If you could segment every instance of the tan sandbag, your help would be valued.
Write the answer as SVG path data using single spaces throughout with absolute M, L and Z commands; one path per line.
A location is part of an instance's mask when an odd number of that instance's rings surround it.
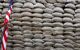
M 30 2 L 34 4 L 36 4 L 36 0 L 25 0 L 26 2 Z
M 42 15 L 44 18 L 52 18 L 55 17 L 51 15 L 53 14 L 45 13 Z
M 51 23 L 45 23 L 47 22 L 43 23 L 43 26 L 53 26 L 53 24 Z
M 75 23 L 80 23 L 80 18 L 74 18 L 73 21 Z
M 26 8 L 34 8 L 34 5 L 32 3 L 28 2 L 26 3 L 24 3 L 23 7 Z
M 33 13 L 34 14 L 31 16 L 36 17 L 42 18 L 42 14 L 38 13 Z
M 27 30 L 31 30 L 32 29 L 31 26 L 24 26 L 26 25 L 22 26 L 22 29 Z
M 32 38 L 33 42 L 38 42 L 42 43 L 45 42 L 41 39 L 33 39 Z
M 62 43 L 60 44 L 64 43 L 64 40 L 62 39 L 54 39 L 54 42 L 57 43 Z
M 51 13 L 49 14 L 53 13 L 53 10 L 49 8 L 46 8 L 42 10 L 46 13 Z
M 12 21 L 11 23 L 14 25 L 20 25 L 23 24 L 19 21 Z
M 30 8 L 22 8 L 21 11 L 23 12 L 27 11 L 28 12 L 32 12 L 32 9 Z
M 42 27 L 38 27 L 34 26 L 36 27 L 32 27 L 32 30 L 38 31 L 42 31 L 41 30 Z
M 48 8 L 53 9 L 55 8 L 53 4 L 49 3 L 47 3 L 44 5 Z
M 80 13 L 80 9 L 79 8 L 75 10 L 75 13 Z
M 44 21 L 40 18 L 35 18 L 35 17 L 31 19 L 33 22 L 42 22 Z
M 63 14 L 59 12 L 55 12 L 51 14 L 55 17 L 63 17 Z
M 43 3 L 47 3 L 46 0 L 35 0 L 38 2 Z
M 32 39 L 26 38 L 24 38 L 23 41 L 26 42 L 33 42 Z
M 34 8 L 45 8 L 45 6 L 44 5 L 40 3 L 36 3 L 34 6 Z
M 54 3 L 54 6 L 59 7 L 64 7 L 66 5 L 62 3 Z
M 77 13 L 73 16 L 76 18 L 80 18 L 80 13 Z
M 38 42 L 35 43 L 34 41 L 33 45 L 36 47 L 39 46 L 37 47 L 41 46 L 40 47 L 44 46 L 42 43 Z
M 54 22 L 56 23 L 53 23 L 54 28 L 55 26 L 62 27 L 63 27 L 63 23 L 59 22 Z
M 43 21 L 44 22 L 52 22 L 52 20 L 48 18 L 44 18 Z
M 26 34 L 32 34 L 31 30 L 24 30 L 23 33 Z
M 46 42 L 53 42 L 55 40 L 51 39 L 45 38 L 43 40 Z
M 55 7 L 53 10 L 53 12 L 57 12 L 64 13 L 64 10 L 63 9 L 59 7 Z
M 24 34 L 20 31 L 12 31 L 10 32 L 14 35 L 21 35 Z
M 51 31 L 54 30 L 50 27 L 43 27 L 42 30 L 45 31 Z
M 43 32 L 44 35 L 49 35 L 53 34 L 53 31 L 48 30 L 46 30 L 44 31 Z
M 42 34 L 42 33 L 41 29 L 39 32 L 39 30 L 35 31 L 35 30 L 31 32 L 34 34 Z
M 63 20 L 63 22 L 72 22 L 73 21 L 72 18 L 66 17 L 64 17 Z
M 25 46 L 29 47 L 33 46 L 33 44 L 29 42 L 25 42 L 24 45 Z
M 63 31 L 65 29 L 62 27 L 54 27 L 53 30 L 56 31 Z
M 65 22 L 67 23 L 64 23 L 64 27 L 72 27 L 73 25 L 73 24 L 69 22 Z
M 59 43 L 55 43 L 54 47 L 59 48 L 63 48 L 64 46 L 64 45 Z
M 66 38 L 62 35 L 57 35 L 53 38 L 58 39 L 63 39 Z
M 13 44 L 13 47 L 20 47 L 20 48 L 24 46 L 22 44 Z M 20 49 L 18 48 L 18 49 Z
M 16 7 L 23 7 L 23 4 L 21 3 L 14 3 L 13 6 Z
M 21 12 L 21 8 L 15 8 L 17 7 L 13 8 L 13 12 L 16 13 L 20 13 Z
M 15 35 L 14 34 L 13 39 L 18 40 L 22 40 L 23 38 L 23 36 L 21 35 Z
M 44 37 L 47 39 L 53 39 L 53 36 L 49 34 L 45 34 Z
M 32 13 L 30 12 L 22 12 L 21 15 L 24 16 L 32 16 Z
M 65 42 L 63 43 L 74 43 L 72 44 L 76 43 L 70 39 L 66 39 L 64 40 Z
M 78 4 L 77 3 L 76 8 L 80 8 L 80 4 Z
M 76 8 L 74 4 L 73 3 L 69 3 L 65 5 L 65 7 L 75 9 Z
M 35 26 L 42 26 L 42 23 L 38 22 L 32 22 L 32 25 Z
M 23 37 L 26 38 L 33 38 L 33 34 L 23 34 Z
M 11 41 L 15 44 L 23 44 L 24 42 L 20 40 L 13 40 Z
M 36 9 L 32 9 L 32 12 L 37 13 L 43 13 L 43 9 L 39 8 L 34 8 Z
M 64 12 L 63 17 L 68 17 L 73 18 L 75 17 L 71 14 L 69 13 L 65 13 Z
M 69 43 L 64 43 L 64 46 L 67 47 L 74 47 L 73 44 Z
M 31 21 L 31 18 L 27 16 L 23 17 L 22 16 L 21 21 Z
M 55 44 L 52 42 L 46 42 L 42 45 L 47 46 L 53 46 Z
M 36 39 L 40 39 L 44 38 L 44 35 L 42 34 L 35 34 L 34 37 Z
M 22 16 L 21 13 L 14 13 L 10 15 L 12 16 L 10 17 L 19 18 Z
M 62 18 L 58 17 L 54 17 L 53 19 L 52 17 L 52 22 L 62 22 Z
M 49 3 L 55 3 L 57 1 L 55 0 L 45 0 Z
M 76 10 L 75 9 L 75 13 L 74 10 L 69 8 L 66 8 L 64 9 L 65 13 L 75 14 Z
M 57 0 L 57 2 L 61 3 L 65 3 L 67 1 L 65 0 Z
M 27 22 L 23 21 L 22 24 L 24 25 L 31 26 L 31 22 Z

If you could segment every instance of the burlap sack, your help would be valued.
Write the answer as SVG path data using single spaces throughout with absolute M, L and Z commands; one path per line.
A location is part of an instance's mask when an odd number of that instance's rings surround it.
M 42 43 L 45 42 L 41 39 L 33 39 L 32 38 L 33 42 L 38 42 Z
M 38 39 L 36 38 L 40 39 L 44 38 L 44 35 L 42 34 L 36 34 L 35 33 L 34 38 Z
M 33 42 L 32 39 L 26 38 L 24 38 L 23 41 L 26 42 L 31 42 L 32 43 Z
M 51 23 L 45 23 L 47 22 L 43 23 L 43 26 L 53 26 L 53 24 Z
M 35 17 L 31 19 L 33 22 L 42 22 L 44 21 L 40 18 L 35 18 Z
M 57 43 L 64 43 L 64 40 L 62 39 L 54 39 L 54 42 Z
M 46 42 L 42 45 L 47 46 L 53 46 L 55 44 L 52 42 Z
M 54 5 L 50 3 L 48 3 L 44 5 L 47 6 L 45 7 L 52 9 L 54 9 Z
M 59 48 L 64 48 L 64 45 L 59 43 L 55 43 L 54 47 Z
M 22 12 L 28 11 L 26 12 L 32 12 L 32 9 L 30 8 L 22 8 L 21 11 Z
M 44 4 L 47 3 L 46 0 L 36 0 L 37 2 L 44 3 Z
M 57 27 L 63 27 L 63 23 L 59 22 L 56 22 L 52 24 L 54 25 L 52 26 Z
M 57 1 L 55 0 L 45 0 L 49 3 L 55 3 Z
M 33 34 L 23 34 L 23 37 L 26 38 L 33 38 Z

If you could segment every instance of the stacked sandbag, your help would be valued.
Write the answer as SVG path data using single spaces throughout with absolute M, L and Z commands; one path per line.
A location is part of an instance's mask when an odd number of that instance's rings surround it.
M 43 19 L 42 21 L 42 19 L 43 15 L 42 17 L 43 11 L 44 7 L 45 9 L 44 3 L 46 3 L 46 1 L 45 0 L 41 1 L 40 0 L 36 0 L 36 4 L 35 2 L 34 7 L 32 10 L 33 16 L 31 20 L 32 20 L 32 29 L 33 37 L 32 42 L 33 40 L 33 46 L 34 50 L 43 50 L 43 46 L 44 48 L 43 44 L 44 40 L 43 42 L 44 35 L 42 33 L 42 28 L 41 30 L 42 26 Z
M 33 47 L 33 42 L 32 38 L 33 40 L 33 35 L 31 29 L 32 31 L 32 19 L 33 15 L 32 10 L 34 7 L 35 2 L 36 4 L 35 0 L 25 0 L 22 10 L 22 14 L 21 12 L 22 18 L 21 17 L 22 24 L 23 34 L 24 40 L 23 38 L 24 44 L 24 50 L 34 50 L 32 49 Z
M 73 19 L 75 30 L 75 40 L 76 38 L 75 45 L 75 50 L 80 50 L 80 34 L 79 36 L 80 32 L 80 26 L 79 28 L 80 20 L 80 13 L 79 15 L 80 11 L 79 13 L 80 7 L 80 5 L 77 3 L 80 3 L 79 0 L 77 0 L 76 9 L 75 8 L 75 13 L 74 17 L 76 18 Z
M 21 9 L 23 6 L 24 5 L 20 2 L 16 1 L 15 3 L 14 1 L 13 7 L 13 11 L 11 15 L 12 19 L 11 23 L 13 24 L 12 31 L 11 29 L 11 33 L 13 36 L 13 41 L 12 39 L 13 45 L 13 50 L 23 50 L 23 46 L 24 48 L 23 43 L 24 45 L 23 40 L 23 31 L 22 33 L 23 29 L 21 26 L 22 26 L 21 17 L 22 17 L 21 13 Z
M 54 18 L 52 18 L 53 26 L 53 31 L 54 41 L 54 45 L 52 46 L 54 46 L 56 50 L 64 50 L 64 44 L 63 46 L 64 41 L 63 38 L 64 40 L 63 32 L 64 28 L 63 27 L 62 18 L 63 20 L 62 16 L 63 17 L 64 10 L 62 9 L 64 5 L 62 6 L 56 6 L 60 4 L 58 3 L 54 3 L 55 7 L 53 10 L 52 16 L 53 14 Z
M 64 45 L 66 50 L 74 50 L 75 38 L 75 33 L 73 32 L 75 28 L 74 27 L 73 22 L 75 11 L 74 12 L 75 8 L 75 0 L 71 1 L 67 1 L 66 3 L 68 4 L 65 4 L 64 12 L 63 17 L 64 29 L 64 37 L 65 37 L 64 41 Z

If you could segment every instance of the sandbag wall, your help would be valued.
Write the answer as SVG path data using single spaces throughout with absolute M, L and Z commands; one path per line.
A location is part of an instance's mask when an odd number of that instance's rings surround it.
M 13 27 L 9 29 L 9 37 L 7 45 L 7 49 L 10 50 L 80 50 L 80 1 L 78 0 L 14 0 L 13 9 L 13 11 L 11 15 L 11 20 L 10 24 L 13 24 Z M 7 0 L 5 3 L 0 3 L 0 11 L 2 14 L 3 19 L 5 15 L 7 10 L 8 2 Z

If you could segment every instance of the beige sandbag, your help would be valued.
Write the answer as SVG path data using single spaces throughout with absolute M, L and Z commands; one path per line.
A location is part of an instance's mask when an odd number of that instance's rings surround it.
M 80 18 L 74 18 L 73 21 L 75 23 L 80 23 Z
M 75 14 L 76 10 L 74 13 L 74 10 L 69 8 L 66 8 L 64 9 L 65 13 Z
M 40 47 L 38 46 L 42 47 L 44 45 L 42 43 L 38 42 L 35 43 L 35 41 L 33 44 L 36 48 L 37 46 Z
M 43 27 L 42 30 L 45 31 L 51 31 L 54 30 L 50 27 Z
M 73 18 L 75 17 L 71 14 L 69 13 L 65 13 L 64 12 L 63 17 L 68 17 Z
M 74 50 L 72 48 L 68 47 L 69 48 L 65 48 L 65 50 Z
M 58 22 L 54 22 L 56 23 L 53 23 L 54 28 L 55 26 L 62 27 L 63 27 L 63 23 Z
M 39 32 L 39 30 L 35 31 L 35 30 L 31 32 L 34 34 L 42 34 L 42 33 L 41 29 Z
M 80 18 L 80 13 L 77 13 L 73 16 L 76 18 Z
M 74 24 L 75 27 L 80 27 L 80 23 L 75 23 L 77 24 Z
M 32 30 L 38 31 L 42 31 L 41 30 L 42 27 L 32 27 Z
M 13 44 L 13 47 L 20 47 L 20 48 L 24 46 L 22 44 Z M 20 49 L 18 48 L 18 49 Z
M 71 43 L 64 43 L 64 46 L 67 47 L 72 47 L 70 48 L 74 47 Z
M 49 8 L 46 8 L 42 10 L 46 13 L 51 13 L 49 14 L 53 13 L 53 10 Z
M 32 13 L 28 12 L 22 12 L 21 15 L 24 16 L 32 16 Z
M 20 40 L 13 40 L 11 41 L 15 44 L 23 44 L 24 42 Z
M 54 9 L 54 8 L 53 4 L 49 3 L 46 3 L 45 5 L 47 8 Z
M 54 32 L 52 31 L 48 30 L 50 31 L 46 30 L 42 32 L 44 33 L 42 34 L 46 35 L 50 35 Z
M 36 9 L 32 9 L 32 12 L 37 13 L 43 13 L 43 9 L 39 8 L 34 8 Z
M 80 8 L 80 4 L 78 4 L 77 3 L 76 8 Z
M 43 23 L 43 26 L 53 26 L 53 24 L 51 23 L 45 23 L 47 22 Z
M 54 6 L 59 7 L 64 7 L 66 5 L 62 3 L 54 3 Z
M 38 13 L 33 13 L 34 14 L 31 16 L 36 17 L 42 18 L 42 14 Z
M 44 18 L 43 21 L 44 22 L 52 22 L 52 20 L 48 18 Z
M 46 42 L 42 45 L 47 46 L 53 46 L 55 44 L 52 42 Z
M 33 44 L 29 42 L 25 42 L 24 45 L 25 46 L 29 47 L 33 46 Z
M 19 18 L 22 16 L 21 13 L 14 13 L 10 15 L 12 16 L 10 17 Z
M 47 3 L 46 0 L 35 0 L 38 2 L 43 3 Z
M 70 39 L 65 39 L 65 41 L 64 39 L 65 43 L 76 43 Z
M 24 50 L 33 50 L 33 48 L 31 47 L 24 47 Z
M 42 23 L 38 22 L 32 22 L 32 25 L 35 26 L 42 26 Z
M 40 18 L 35 18 L 35 17 L 31 19 L 33 22 L 42 22 L 44 21 Z
M 73 21 L 72 18 L 66 17 L 64 17 L 63 20 L 63 22 L 72 22 Z
M 75 10 L 76 13 L 80 13 L 80 9 L 79 8 Z
M 63 48 L 56 48 L 56 50 L 65 50 L 65 48 L 61 47 Z
M 59 48 L 63 48 L 64 46 L 64 45 L 59 43 L 55 43 L 54 47 Z
M 22 24 L 24 25 L 31 26 L 31 22 L 29 22 L 23 21 Z
M 21 35 L 15 35 L 14 34 L 13 39 L 18 40 L 22 40 L 23 38 L 23 36 Z
M 57 35 L 53 38 L 58 39 L 63 39 L 66 38 L 62 35 Z
M 11 29 L 18 31 L 24 30 L 19 26 L 13 26 L 13 28 Z
M 29 30 L 24 30 L 23 33 L 26 34 L 31 34 L 33 33 Z
M 75 28 L 75 31 L 80 31 L 80 28 Z
M 36 3 L 34 6 L 34 8 L 45 8 L 45 6 L 44 5 L 40 3 Z
M 64 27 L 72 27 L 73 25 L 73 24 L 69 22 L 65 22 L 67 23 L 64 23 Z
M 63 17 L 63 14 L 59 12 L 55 12 L 51 14 L 55 17 Z
M 67 1 L 65 0 L 57 0 L 57 2 L 61 3 L 65 3 Z
M 22 29 L 27 30 L 31 30 L 32 29 L 31 26 L 24 26 L 26 25 L 22 26 Z
M 30 2 L 34 4 L 36 4 L 36 0 L 25 0 L 26 2 Z
M 59 7 L 55 7 L 53 10 L 53 12 L 57 12 L 64 13 L 64 10 L 63 9 Z
M 38 42 L 42 43 L 45 42 L 41 39 L 33 39 L 32 38 L 33 42 Z
M 54 40 L 52 39 L 44 38 L 43 40 L 46 42 L 54 42 Z
M 57 1 L 55 0 L 45 0 L 49 3 L 55 3 Z
M 76 8 L 74 4 L 70 3 L 69 3 L 65 5 L 65 7 L 75 9 Z
M 16 13 L 20 13 L 21 12 L 21 8 L 15 8 L 17 7 L 13 8 L 13 12 Z
M 21 22 L 19 21 L 12 21 L 11 23 L 14 25 L 21 25 Z
M 12 31 L 10 32 L 14 35 L 21 35 L 24 34 L 20 31 Z
M 36 38 L 40 39 L 44 38 L 44 35 L 42 34 L 36 34 L 35 33 L 34 38 L 38 39 Z
M 63 31 L 65 29 L 62 27 L 54 27 L 53 30 L 56 31 Z
M 53 14 L 45 13 L 42 15 L 44 18 L 52 18 L 55 17 L 51 15 Z
M 53 39 L 53 36 L 49 34 L 45 34 L 44 37 L 47 39 Z
M 21 21 L 31 21 L 31 18 L 27 16 L 23 17 L 22 16 Z
M 54 39 L 54 42 L 57 43 L 62 43 L 60 44 L 64 43 L 64 40 L 62 39 Z
M 13 6 L 16 7 L 23 7 L 23 4 L 21 3 L 14 3 Z
M 24 11 L 28 12 L 32 12 L 32 9 L 30 8 L 23 8 L 22 7 L 21 12 L 26 12 Z
M 75 39 L 73 36 L 69 35 L 65 35 L 65 38 L 73 40 Z
M 23 37 L 26 38 L 33 38 L 33 34 L 23 34 Z
M 76 29 L 72 27 L 71 27 L 67 27 L 63 29 L 66 31 L 72 31 Z
M 0 9 L 0 12 L 5 13 L 8 11 L 8 8 L 4 8 L 3 11 Z
M 23 41 L 26 42 L 33 42 L 32 39 L 26 38 L 24 38 Z
M 24 3 L 23 7 L 26 8 L 34 8 L 34 5 L 32 3 L 28 2 L 26 3 Z
M 55 17 L 51 19 L 53 20 L 51 21 L 56 22 L 62 22 L 62 18 L 58 17 Z

